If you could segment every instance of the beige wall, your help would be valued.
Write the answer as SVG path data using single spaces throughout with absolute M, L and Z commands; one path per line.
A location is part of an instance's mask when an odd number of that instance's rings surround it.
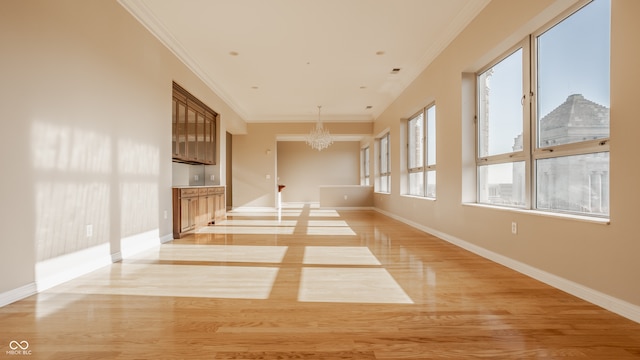
M 282 202 L 320 202 L 320 185 L 358 185 L 360 180 L 359 173 L 360 143 L 352 141 L 348 142 L 336 142 L 328 148 L 321 151 L 314 150 L 304 142 L 288 141 L 279 141 L 277 145 L 277 171 L 278 183 L 287 185 L 282 194 Z
M 46 259 L 58 259 L 60 255 L 98 247 L 95 256 L 103 259 L 120 253 L 125 239 L 151 238 L 156 242 L 171 235 L 171 82 L 176 80 L 221 115 L 221 134 L 230 128 L 237 132 L 247 131 L 243 121 L 124 9 L 115 1 L 35 1 L 5 1 L 0 16 L 0 45 L 3 49 L 1 60 L 0 133 L 4 135 L 0 141 L 2 177 L 0 216 L 3 235 L 0 241 L 0 293 L 34 285 L 36 264 Z M 86 237 L 86 227 L 93 225 L 93 236 Z M 87 262 L 99 262 L 97 258 L 88 257 Z M 220 142 L 224 150 L 224 135 Z
M 460 239 L 472 245 L 604 294 L 640 307 L 640 286 L 638 281 L 640 245 L 637 225 L 640 197 L 637 136 L 640 132 L 640 124 L 637 120 L 636 87 L 640 74 L 637 60 L 640 56 L 640 25 L 636 15 L 640 13 L 640 2 L 635 0 L 612 0 L 611 89 L 611 225 L 605 225 L 571 219 L 464 205 L 462 196 L 473 198 L 474 181 L 468 176 L 474 172 L 473 157 L 473 113 L 468 112 L 467 99 L 463 95 L 463 73 L 476 71 L 527 34 L 531 33 L 572 2 L 494 0 L 382 115 L 375 122 L 374 133 L 391 128 L 391 149 L 400 148 L 400 119 L 408 116 L 434 98 L 437 106 L 437 202 L 401 196 L 399 181 L 401 171 L 398 151 L 392 151 L 392 195 L 375 194 L 375 206 L 397 217 L 438 232 L 452 239 Z M 511 235 L 511 221 L 517 221 L 519 234 Z
M 245 207 L 261 207 L 272 208 L 276 207 L 277 182 L 277 150 L 278 138 L 290 138 L 294 136 L 302 136 L 310 131 L 314 123 L 249 123 L 247 127 L 247 134 L 233 135 L 232 148 L 233 178 L 233 204 L 234 208 Z M 372 123 L 323 123 L 333 135 L 363 136 L 371 134 L 372 128 Z M 291 182 L 285 184 L 296 188 Z M 286 183 L 286 178 L 281 180 Z
M 368 208 L 373 206 L 373 186 L 353 185 L 337 185 L 333 186 L 320 186 L 320 207 L 333 208 Z

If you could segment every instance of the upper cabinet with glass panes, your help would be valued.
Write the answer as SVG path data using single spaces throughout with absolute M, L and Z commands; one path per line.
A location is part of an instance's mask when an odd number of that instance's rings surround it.
M 177 84 L 173 82 L 172 117 L 172 155 L 173 161 L 197 164 L 215 164 L 216 126 L 217 113 L 216 113 Z

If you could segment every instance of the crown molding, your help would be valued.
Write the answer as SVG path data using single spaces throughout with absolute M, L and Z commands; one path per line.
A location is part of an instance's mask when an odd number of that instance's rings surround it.
M 199 64 L 188 52 L 176 38 L 170 33 L 164 25 L 146 5 L 143 0 L 118 0 L 118 3 L 124 8 L 153 35 L 181 61 L 190 70 L 202 81 L 238 115 L 244 120 L 248 117 L 246 111 L 207 74 Z

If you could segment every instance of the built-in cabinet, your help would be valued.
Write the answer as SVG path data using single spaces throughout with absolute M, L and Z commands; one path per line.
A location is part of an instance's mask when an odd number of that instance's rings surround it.
M 199 211 L 198 202 L 198 189 L 174 189 L 174 207 L 179 206 L 179 220 L 177 228 L 174 217 L 174 235 L 176 233 L 176 229 L 179 229 L 178 233 L 185 233 L 196 229 L 196 217 Z M 176 213 L 174 208 L 174 216 Z M 176 195 L 179 197 L 176 199 Z
M 212 110 L 200 101 L 178 85 L 174 83 L 173 88 L 172 111 L 172 157 L 174 161 L 197 164 L 215 164 L 216 142 L 216 123 L 218 114 Z
M 175 240 L 187 234 L 193 233 L 199 228 L 218 223 L 226 218 L 225 186 L 205 186 L 203 187 L 181 187 L 173 188 L 173 235 Z

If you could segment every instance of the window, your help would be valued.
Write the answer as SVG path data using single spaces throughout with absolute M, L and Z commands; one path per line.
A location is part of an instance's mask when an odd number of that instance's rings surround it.
M 477 74 L 477 182 L 479 203 L 597 216 L 609 216 L 609 78 L 610 0 L 594 0 L 558 22 L 533 34 L 502 57 Z
M 361 160 L 362 162 L 361 167 L 362 169 L 361 174 L 362 172 L 362 177 L 361 184 L 364 185 L 369 186 L 370 184 L 370 151 L 369 146 L 365 146 L 367 147 L 361 149 Z
M 408 194 L 411 195 L 435 198 L 436 184 L 436 155 L 435 144 L 436 140 L 435 133 L 435 105 L 431 105 L 409 119 L 407 123 L 407 151 L 408 187 Z
M 389 133 L 387 133 L 377 140 L 378 147 L 379 153 L 378 151 L 379 159 L 378 157 L 379 172 L 377 192 L 390 193 L 390 180 L 391 176 L 390 163 L 390 137 Z
M 528 121 L 528 113 L 523 110 L 522 101 L 523 88 L 527 81 L 523 77 L 523 69 L 527 63 L 527 49 L 524 43 L 520 44 L 506 56 L 478 75 L 478 163 L 478 202 L 483 203 L 523 207 L 526 206 L 524 174 L 526 153 L 525 148 L 522 144 L 525 126 Z

